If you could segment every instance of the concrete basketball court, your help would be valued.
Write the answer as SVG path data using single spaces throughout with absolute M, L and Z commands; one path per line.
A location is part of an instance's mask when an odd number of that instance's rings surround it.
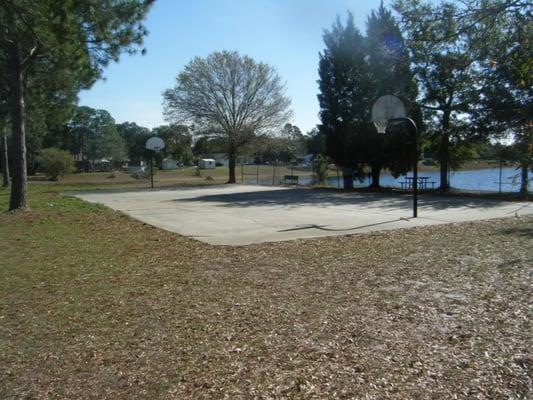
M 215 245 L 243 245 L 255 243 L 338 235 L 355 234 L 379 230 L 385 230 L 456 222 L 480 220 L 518 215 L 533 214 L 533 205 L 526 202 L 512 202 L 426 195 L 419 199 L 419 218 L 412 219 L 412 199 L 410 195 L 366 193 L 351 193 L 329 190 L 256 186 L 250 185 L 225 185 L 183 189 L 123 191 L 113 190 L 69 193 L 84 200 L 105 205 L 113 209 L 121 211 L 143 222 Z

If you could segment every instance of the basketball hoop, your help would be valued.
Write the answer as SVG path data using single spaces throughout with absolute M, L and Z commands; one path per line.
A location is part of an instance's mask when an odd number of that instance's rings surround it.
M 372 119 L 378 133 L 382 134 L 386 133 L 386 130 L 389 123 L 389 120 L 397 118 L 406 118 L 406 112 L 403 102 L 398 97 L 391 95 L 383 95 L 374 104 L 371 111 Z
M 157 153 L 163 149 L 165 148 L 165 143 L 160 137 L 154 136 L 152 137 L 151 137 L 147 140 L 145 145 L 146 149 L 151 150 L 150 165 L 150 176 L 151 186 L 152 190 L 154 188 L 153 173 L 153 164 L 154 152 Z
M 155 136 L 154 137 L 150 137 L 147 141 L 145 146 L 147 150 L 151 150 L 157 152 L 165 148 L 165 144 L 163 140 L 159 137 Z
M 374 125 L 376 128 L 377 132 L 381 134 L 385 134 L 388 124 L 388 119 L 383 119 L 385 120 L 375 120 L 373 121 Z
M 374 104 L 371 111 L 372 120 L 376 128 L 378 133 L 382 134 L 386 133 L 387 128 L 390 124 L 403 123 L 410 125 L 412 129 L 414 138 L 413 155 L 413 218 L 417 218 L 418 214 L 418 187 L 417 183 L 418 179 L 418 129 L 416 124 L 411 118 L 407 118 L 405 108 L 401 100 L 395 96 L 391 95 L 383 95 Z

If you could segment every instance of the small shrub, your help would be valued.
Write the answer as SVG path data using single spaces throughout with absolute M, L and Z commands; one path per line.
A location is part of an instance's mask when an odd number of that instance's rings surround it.
M 319 183 L 321 184 L 325 183 L 328 176 L 329 168 L 329 161 L 327 157 L 321 155 L 317 155 L 315 159 L 315 169 L 318 179 Z
M 60 176 L 70 173 L 74 170 L 74 163 L 72 154 L 70 152 L 56 148 L 47 148 L 42 151 L 38 158 L 38 161 L 40 165 L 40 169 L 45 173 L 49 180 L 57 181 Z

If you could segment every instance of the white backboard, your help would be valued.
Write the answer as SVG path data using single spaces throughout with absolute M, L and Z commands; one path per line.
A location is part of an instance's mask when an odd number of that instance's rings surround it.
M 146 148 L 149 150 L 155 151 L 157 152 L 165 148 L 165 144 L 163 140 L 159 137 L 154 136 L 149 138 L 146 143 Z
M 386 128 L 389 120 L 396 118 L 402 118 L 406 117 L 406 112 L 404 104 L 398 97 L 391 95 L 383 95 L 374 104 L 372 108 L 372 120 L 379 133 L 385 133 Z

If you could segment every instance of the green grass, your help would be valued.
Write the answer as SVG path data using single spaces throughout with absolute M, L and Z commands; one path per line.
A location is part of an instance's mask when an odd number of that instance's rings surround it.
M 156 171 L 154 178 L 155 187 L 182 185 L 221 184 L 228 181 L 228 167 L 219 166 L 214 169 L 202 169 L 199 176 L 195 175 L 194 168 L 185 168 L 176 170 L 162 171 Z M 122 172 L 115 172 L 112 174 L 108 172 L 96 172 L 94 173 L 82 173 L 72 174 L 62 178 L 61 183 L 71 185 L 93 185 L 99 187 L 150 187 L 150 181 L 145 179 L 135 179 L 130 174 Z M 259 179 L 272 181 L 272 178 L 277 185 L 283 180 L 283 176 L 293 173 L 302 176 L 310 176 L 311 172 L 309 168 L 294 168 L 279 166 L 274 167 L 270 165 L 261 165 L 259 168 Z M 243 165 L 241 170 L 241 166 L 237 164 L 235 173 L 237 182 L 241 182 L 241 179 L 254 181 L 257 176 L 257 167 L 254 165 Z M 43 184 L 52 184 L 54 183 L 44 181 L 44 177 L 39 176 L 31 179 L 36 180 Z
M 527 398 L 531 393 L 532 360 L 529 310 L 532 282 L 533 219 L 524 217 L 485 222 L 447 225 L 361 235 L 254 245 L 245 247 L 211 246 L 143 224 L 109 209 L 59 194 L 74 189 L 136 186 L 137 182 L 111 181 L 100 176 L 89 183 L 69 177 L 61 183 L 30 183 L 30 212 L 0 214 L 0 398 L 249 398 L 253 397 L 298 398 Z M 7 209 L 8 191 L 1 189 L 0 210 Z M 203 184 L 188 177 L 181 184 Z

